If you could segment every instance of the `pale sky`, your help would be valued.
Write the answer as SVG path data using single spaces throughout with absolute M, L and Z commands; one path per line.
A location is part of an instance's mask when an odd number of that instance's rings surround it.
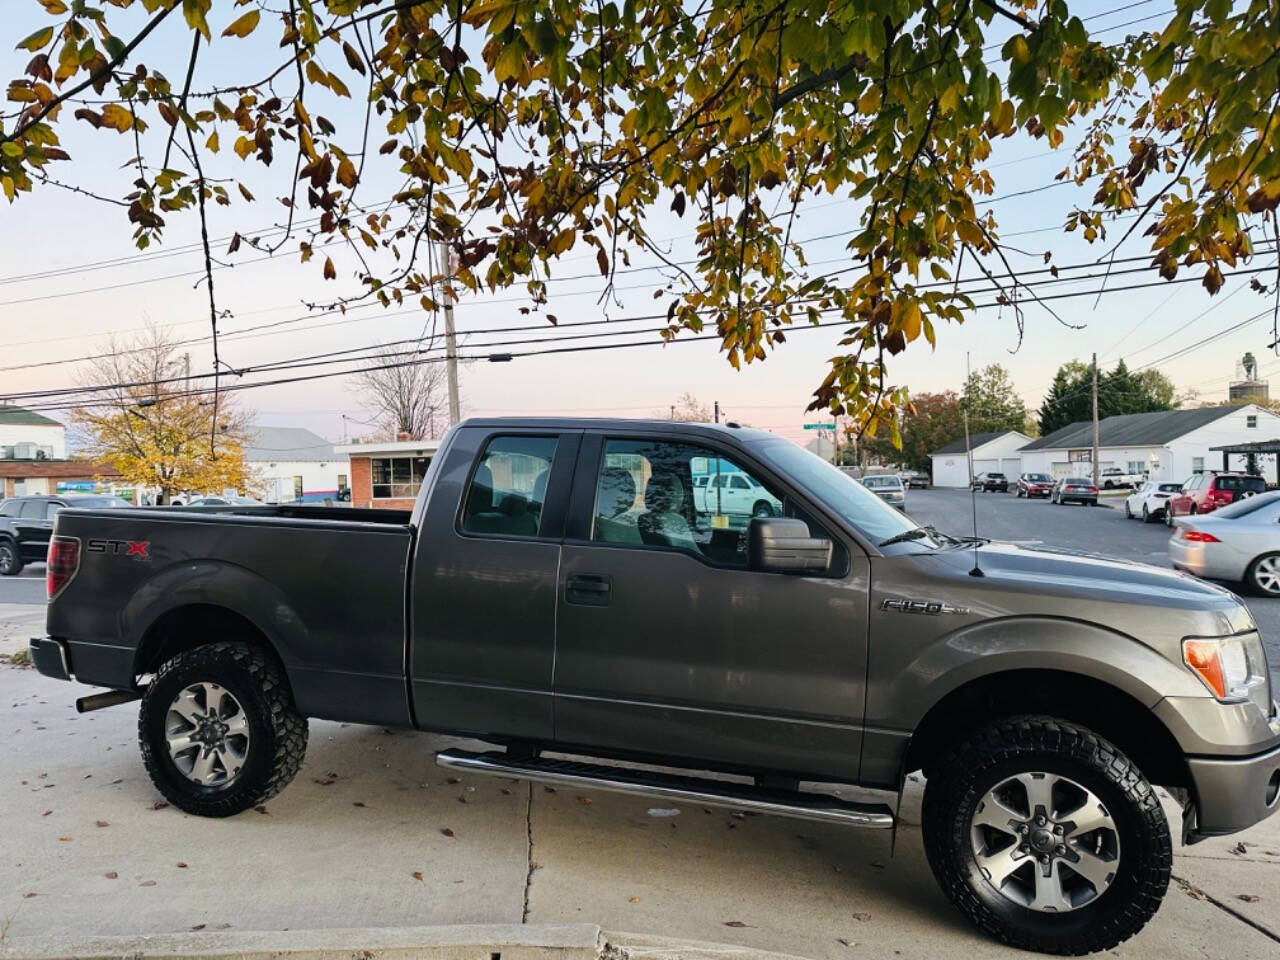
M 124 210 L 39 184 L 12 206 L 0 199 L 0 367 L 75 359 L 95 350 L 107 335 L 159 323 L 181 338 L 206 336 L 208 320 L 195 216 L 173 216 L 164 244 L 138 259 Z M 1021 347 L 1009 308 L 977 310 L 963 326 L 939 329 L 936 353 L 921 340 L 891 364 L 891 379 L 918 392 L 959 387 L 968 353 L 973 367 L 1003 363 L 1029 407 L 1037 405 L 1059 363 L 1097 351 L 1105 368 L 1121 357 L 1133 368 L 1210 337 L 1206 343 L 1160 366 L 1180 389 L 1195 388 L 1204 400 L 1224 399 L 1237 359 L 1248 350 L 1260 359 L 1263 376 L 1280 376 L 1267 316 L 1230 333 L 1220 332 L 1273 305 L 1247 289 L 1248 276 L 1232 278 L 1213 299 L 1195 282 L 1111 294 L 1055 300 L 1054 307 L 1073 330 L 1029 304 Z M 655 346 L 470 364 L 461 372 L 465 411 L 473 415 L 556 414 L 643 416 L 661 414 L 687 390 L 709 405 L 718 399 L 727 416 L 803 440 L 802 422 L 825 418 L 803 412 L 840 335 L 835 329 L 798 330 L 769 359 L 734 372 L 712 342 L 658 345 L 655 320 L 622 325 Z M 240 265 L 214 273 L 220 306 L 231 314 L 221 322 L 223 359 L 235 367 L 419 336 L 427 316 L 418 310 L 395 313 L 376 308 L 311 318 L 236 338 L 235 330 L 306 317 L 305 301 L 358 292 L 352 259 L 334 254 L 339 280 L 324 282 L 316 263 L 300 265 L 292 242 L 270 260 L 244 245 L 234 259 Z M 1054 187 L 993 203 L 1004 240 L 1026 252 L 1013 261 L 1023 269 L 1042 268 L 1041 254 L 1052 250 L 1057 266 L 1093 262 L 1108 249 L 1060 232 L 1068 210 L 1090 202 L 1090 188 Z M 601 287 L 592 252 L 574 252 L 558 268 L 555 279 L 548 308 L 562 322 L 663 314 L 668 300 L 652 298 L 662 278 L 650 268 L 617 276 L 621 305 L 596 303 Z M 265 424 L 305 426 L 335 441 L 344 436 L 342 413 L 361 421 L 372 416 L 344 379 L 247 390 L 240 399 Z M 259 200 L 214 211 L 211 226 L 220 253 L 229 234 L 282 222 L 284 209 L 272 198 L 286 191 L 293 160 L 284 144 L 271 170 L 238 161 L 228 132 L 210 176 L 243 175 Z M 463 353 L 480 352 L 483 342 L 599 332 L 597 327 L 558 330 L 518 311 L 527 300 L 518 289 L 463 300 L 456 309 Z M 127 138 L 68 121 L 64 142 L 74 162 L 52 165 L 50 175 L 118 197 L 128 189 Z M 1000 143 L 991 162 L 999 196 L 1048 186 L 1069 157 L 1020 136 Z M 282 57 L 276 46 L 277 27 L 264 19 L 259 38 L 218 42 L 195 87 L 247 76 L 236 64 L 252 61 L 251 75 L 266 74 Z M 1153 18 L 1103 35 L 1112 38 L 1165 23 L 1171 0 L 1097 0 L 1072 6 L 1082 16 L 1129 6 L 1088 23 L 1093 32 L 1146 17 Z M 849 229 L 857 213 L 852 201 L 823 197 L 803 206 L 793 234 L 800 239 Z M 190 37 L 176 19 L 155 33 L 142 59 L 179 79 Z M 3 371 L 3 392 L 75 386 L 78 365 L 68 364 Z M 669 239 L 672 259 L 687 259 L 694 223 L 671 215 L 662 201 L 649 225 L 652 235 Z M 844 237 L 806 245 L 810 265 L 842 258 Z M 348 102 L 319 110 L 355 133 L 362 109 Z M 388 197 L 395 187 L 390 177 L 376 172 L 361 188 L 366 199 Z M 18 76 L 29 54 L 3 51 L 0 66 L 8 77 Z M 194 372 L 212 368 L 208 343 L 190 346 Z M 1114 275 L 1111 286 L 1156 282 L 1153 272 Z M 4 31 L 8 38 L 27 36 L 41 20 L 33 15 Z M 1044 285 L 1044 294 L 1094 288 L 1096 281 Z M 466 336 L 468 331 L 527 326 L 531 332 Z M 1121 258 L 1147 252 L 1140 235 L 1118 252 Z M 132 257 L 101 269 L 86 270 L 85 264 Z M 1255 257 L 1251 268 L 1274 264 L 1270 254 Z M 632 267 L 651 268 L 655 261 L 636 255 Z M 481 352 L 538 349 L 501 345 Z M 546 347 L 601 341 L 548 341 Z

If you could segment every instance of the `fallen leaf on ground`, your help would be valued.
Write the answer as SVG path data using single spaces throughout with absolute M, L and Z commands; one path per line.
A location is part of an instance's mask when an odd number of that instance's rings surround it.
M 1261 899 L 1259 896 L 1251 894 L 1240 894 L 1236 898 L 1247 903 L 1258 903 Z
M 53 811 L 51 809 L 47 810 L 46 810 L 42 813 L 42 817 L 46 817 L 52 814 Z
M 100 828 L 104 828 L 109 826 L 109 822 L 102 820 L 97 820 L 95 823 L 96 827 Z
M 1230 852 L 1236 855 L 1242 855 L 1247 853 L 1247 848 L 1243 842 L 1239 842 L 1233 847 L 1232 847 Z
M 423 882 L 424 876 L 422 872 L 418 871 L 414 871 L 412 874 L 412 877 L 419 882 Z
M 510 789 L 503 787 L 505 788 L 501 788 L 501 793 L 504 795 L 511 795 L 512 791 Z
M 185 862 L 180 861 L 175 864 L 178 869 L 187 869 L 189 865 Z
M 169 807 L 169 802 L 162 800 L 158 800 L 153 802 L 151 806 L 151 810 L 159 810 Z
M 140 882 L 139 885 L 141 887 L 152 887 L 156 885 L 156 880 L 146 880 Z
M 318 785 L 325 786 L 331 785 L 335 782 L 333 779 L 325 778 L 313 778 L 313 782 Z
M 862 912 L 857 912 L 852 915 L 854 919 L 860 922 L 868 922 L 872 919 L 872 915 L 870 913 Z
M 254 808 L 257 813 L 264 815 L 268 815 L 269 813 L 268 809 L 264 805 L 259 805 Z
M 640 897 L 631 897 L 629 901 L 632 904 L 636 904 L 640 903 Z
M 39 895 L 35 892 L 27 892 L 22 896 L 25 898 L 33 898 Z
M 454 777 L 449 777 L 446 782 L 449 784 L 457 784 L 461 782 L 460 778 Z
M 837 938 L 837 942 L 846 947 L 852 946 L 852 943 L 848 939 L 842 938 Z
M 727 927 L 736 928 L 745 928 L 751 926 L 739 920 L 734 920 L 732 921 L 728 921 L 723 924 Z
M 441 829 L 441 834 L 447 837 L 451 838 L 455 837 L 455 832 L 451 829 L 446 827 Z
M 206 925 L 207 924 L 202 923 L 193 925 L 190 929 L 193 931 L 199 931 L 205 929 Z
M 116 778 L 111 781 L 112 786 L 113 785 L 117 785 L 123 782 L 121 778 Z
M 64 835 L 58 838 L 59 842 L 69 842 L 73 839 L 69 836 Z
M 366 807 L 365 803 L 360 801 L 356 801 L 352 803 L 353 807 L 362 808 Z
M 118 872 L 114 871 L 109 871 L 104 874 L 104 878 L 113 880 L 118 878 Z
M 592 798 L 588 796 L 579 796 L 577 799 L 584 805 L 590 805 L 592 802 Z
M 222 930 L 229 929 L 232 924 L 224 922 L 216 925 L 215 929 Z

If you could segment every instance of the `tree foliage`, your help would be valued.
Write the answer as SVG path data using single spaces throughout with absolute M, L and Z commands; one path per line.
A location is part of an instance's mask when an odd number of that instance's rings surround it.
M 993 364 L 969 374 L 961 399 L 969 412 L 970 432 L 1002 431 L 1013 430 L 1026 432 L 1028 428 L 1028 413 L 1025 403 L 1018 394 L 1007 371 L 1000 364 Z
M 168 504 L 173 494 L 219 492 L 225 489 L 248 490 L 254 484 L 243 453 L 251 425 L 227 395 L 220 398 L 215 427 L 214 401 L 188 395 L 184 388 L 183 365 L 173 341 L 154 327 L 134 340 L 109 342 L 91 362 L 83 384 L 100 389 L 103 402 L 74 409 L 71 422 L 88 438 L 88 453 L 111 464 L 127 482 L 158 490 L 157 503 Z
M 1176 389 L 1168 377 L 1154 368 L 1131 374 L 1122 358 L 1111 371 L 1099 371 L 1098 396 L 1099 417 L 1175 409 Z M 1073 359 L 1059 368 L 1039 411 L 1039 425 L 1042 436 L 1073 423 L 1092 419 L 1092 366 Z
M 887 436 L 864 440 L 863 451 L 881 462 L 899 464 L 907 468 L 931 474 L 932 464 L 930 454 L 945 445 L 963 436 L 963 410 L 960 397 L 954 390 L 936 393 L 917 393 L 900 413 L 901 448 L 897 449 Z
M 459 282 L 473 290 L 523 284 L 537 304 L 563 255 L 588 251 L 607 283 L 636 250 L 666 261 L 667 337 L 712 330 L 733 366 L 765 360 L 793 325 L 835 318 L 845 326 L 840 349 L 814 393 L 813 407 L 851 414 L 860 430 L 893 432 L 907 392 L 889 379 L 889 358 L 969 316 L 975 303 L 958 281 L 967 263 L 1015 313 L 1053 309 L 1010 263 L 989 198 L 998 186 L 989 158 L 995 142 L 1023 133 L 1058 148 L 1070 129 L 1082 143 L 1060 174 L 1085 188 L 1064 228 L 1102 244 L 1115 217 L 1129 214 L 1122 239 L 1145 229 L 1154 266 L 1166 279 L 1191 269 L 1216 293 L 1227 270 L 1248 258 L 1280 201 L 1280 124 L 1277 119 L 1280 7 L 1270 0 L 1179 0 L 1163 28 L 1109 45 L 1094 38 L 1064 0 L 667 0 L 285 0 L 273 5 L 257 0 L 24 0 L 25 16 L 5 9 L 19 47 L 32 55 L 24 73 L 7 84 L 11 110 L 0 119 L 0 187 L 11 201 L 69 159 L 60 133 L 72 123 L 135 139 L 150 126 L 164 134 L 132 166 L 120 188 L 139 247 L 159 240 L 173 214 L 251 201 L 251 192 L 205 174 L 216 153 L 230 149 L 242 164 L 278 162 L 293 173 L 283 195 L 292 219 L 304 205 L 320 216 L 295 242 L 326 280 L 338 277 L 327 242 L 392 259 L 364 262 L 355 299 L 435 305 L 427 241 L 444 243 L 460 260 Z M 853 226 L 844 269 L 814 272 L 792 230 L 798 205 L 816 196 L 844 206 L 831 220 Z M 232 84 L 209 87 L 206 52 L 267 30 L 279 37 L 283 61 L 269 67 L 245 57 Z M 191 34 L 190 62 L 177 81 L 150 67 L 158 25 L 180 17 Z M 652 215 L 668 208 L 696 223 L 696 264 L 677 263 L 649 233 Z M 404 178 L 391 208 L 369 204 L 357 191 L 377 162 Z M 336 99 L 367 98 L 368 122 L 338 128 L 324 113 Z M 140 28 L 121 34 L 124 7 L 144 13 Z M 989 45 L 1009 33 L 992 68 Z M 209 282 L 211 324 L 218 313 Z
M 365 403 L 376 412 L 381 427 L 393 440 L 404 434 L 415 440 L 436 438 L 448 424 L 447 370 L 444 364 L 438 362 L 415 364 L 406 358 L 406 351 L 394 345 L 384 345 L 374 352 L 374 360 L 354 378 L 356 391 Z

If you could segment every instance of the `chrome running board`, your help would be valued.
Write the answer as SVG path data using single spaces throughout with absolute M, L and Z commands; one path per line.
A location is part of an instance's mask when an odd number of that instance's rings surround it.
M 892 829 L 895 817 L 887 805 L 848 801 L 826 794 L 771 789 L 699 777 L 659 773 L 607 765 L 538 757 L 519 757 L 496 751 L 480 753 L 451 749 L 436 754 L 437 765 L 453 770 L 652 797 L 807 820 L 828 822 L 873 829 Z

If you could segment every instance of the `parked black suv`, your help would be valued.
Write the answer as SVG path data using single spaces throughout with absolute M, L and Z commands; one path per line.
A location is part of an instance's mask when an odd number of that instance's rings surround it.
M 65 507 L 100 509 L 132 506 L 119 498 L 111 496 L 83 495 L 40 495 L 11 498 L 0 503 L 0 576 L 12 576 L 18 574 L 26 564 L 45 561 L 57 511 Z
M 1009 479 L 1001 472 L 986 472 L 974 477 L 973 488 L 985 492 L 997 492 L 1007 493 L 1009 489 Z

